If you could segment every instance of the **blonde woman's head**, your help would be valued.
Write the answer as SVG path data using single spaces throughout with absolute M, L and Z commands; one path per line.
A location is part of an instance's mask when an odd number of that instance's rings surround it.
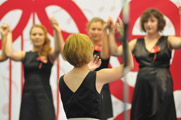
M 93 46 L 92 42 L 87 35 L 82 34 L 80 33 L 76 33 L 78 34 L 73 34 L 68 37 L 65 43 L 63 51 L 63 55 L 66 60 L 72 65 L 76 67 L 79 67 L 85 64 L 89 63 L 92 58 L 93 54 Z

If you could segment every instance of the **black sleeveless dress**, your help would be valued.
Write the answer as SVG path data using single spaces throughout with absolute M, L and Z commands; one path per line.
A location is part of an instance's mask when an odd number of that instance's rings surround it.
M 139 70 L 135 87 L 132 104 L 131 113 L 131 120 L 176 120 L 176 113 L 173 95 L 173 85 L 171 75 L 169 69 L 170 65 L 171 53 L 170 49 L 168 47 L 168 41 L 166 36 L 162 36 L 158 41 L 156 45 L 160 48 L 160 51 L 156 53 L 149 53 L 145 46 L 144 38 L 138 39 L 136 44 L 135 49 L 133 52 L 137 61 L 139 64 Z M 153 59 L 156 58 L 155 60 Z
M 59 87 L 61 96 L 61 98 L 66 115 L 68 119 L 71 118 L 93 118 L 100 119 L 100 94 L 97 92 L 96 87 L 96 72 L 94 71 L 91 72 L 90 71 L 84 79 L 80 86 L 76 91 L 77 92 L 72 92 L 72 90 L 68 87 L 64 81 L 64 75 L 60 77 L 59 83 Z
M 101 92 L 101 99 L 102 97 L 101 102 L 101 119 L 107 119 L 113 117 L 113 113 L 112 102 L 111 95 L 110 91 L 109 84 L 105 84 L 102 89 Z M 105 60 L 100 57 L 100 51 L 97 51 L 95 49 L 93 54 L 99 56 L 101 59 L 102 63 L 100 67 L 95 70 L 96 71 L 100 70 L 104 68 L 108 68 L 109 62 L 109 58 Z
M 21 103 L 20 116 L 20 120 L 55 120 L 55 112 L 53 103 L 52 94 L 51 88 L 49 83 L 52 65 L 53 65 L 48 58 L 48 63 L 45 64 L 37 60 L 38 56 L 38 52 L 33 52 L 29 51 L 31 52 L 26 52 L 26 55 L 23 61 L 24 69 L 24 73 L 25 81 L 23 91 L 22 99 Z M 40 64 L 42 64 L 40 69 Z

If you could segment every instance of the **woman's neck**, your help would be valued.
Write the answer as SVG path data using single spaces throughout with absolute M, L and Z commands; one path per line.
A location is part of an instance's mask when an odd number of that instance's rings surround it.
M 148 34 L 145 38 L 148 40 L 159 39 L 161 35 L 158 33 L 154 34 Z
M 96 46 L 97 45 L 101 46 L 102 45 L 102 41 L 95 41 L 91 40 L 93 41 L 93 45 Z
M 85 71 L 90 70 L 88 68 L 88 64 L 85 64 L 79 67 L 75 67 L 74 66 L 73 71 Z
M 32 51 L 37 51 L 41 50 L 42 47 L 33 47 Z

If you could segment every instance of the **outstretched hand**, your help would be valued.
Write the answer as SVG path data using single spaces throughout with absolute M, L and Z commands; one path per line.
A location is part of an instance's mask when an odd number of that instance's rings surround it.
M 118 19 L 119 22 L 116 24 L 116 29 L 120 35 L 122 38 L 124 34 L 124 28 L 122 20 L 119 18 Z
M 101 63 L 101 59 L 99 59 L 99 56 L 94 55 L 92 60 L 91 61 L 88 65 L 88 67 L 90 71 L 94 71 L 96 68 L 100 67 Z

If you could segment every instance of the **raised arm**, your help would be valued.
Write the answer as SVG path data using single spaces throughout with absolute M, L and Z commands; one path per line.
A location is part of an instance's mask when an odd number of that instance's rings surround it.
M 128 45 L 128 43 L 127 41 L 123 41 L 127 43 L 127 44 L 122 44 L 127 46 L 125 46 L 127 49 L 127 53 L 126 51 L 127 55 L 128 61 L 127 60 L 128 63 L 126 67 L 124 69 L 124 64 L 121 65 L 113 68 L 111 69 L 103 69 L 97 72 L 97 82 L 96 86 L 98 91 L 101 89 L 103 84 L 111 82 L 118 80 L 128 73 L 130 70 L 134 68 L 133 58 L 132 57 L 132 53 Z M 119 19 L 119 23 L 117 25 L 117 29 L 119 33 L 120 35 L 121 33 L 121 29 L 120 24 L 121 26 L 121 22 Z
M 173 49 L 181 49 L 181 36 L 180 37 L 169 36 L 168 39 L 168 43 L 170 48 Z M 180 21 L 181 23 L 181 5 L 179 5 Z M 180 35 L 181 35 L 181 31 L 180 30 Z
M 54 17 L 51 17 L 50 20 L 52 26 L 54 30 L 54 40 L 55 38 L 54 45 L 54 49 L 52 49 L 52 51 L 50 55 L 51 60 L 54 62 L 62 51 L 63 51 L 64 41 L 63 37 L 62 36 L 61 29 L 57 21 Z
M 127 63 L 126 67 L 125 64 L 124 67 L 125 65 L 124 70 L 123 76 L 128 73 L 132 68 L 133 70 L 134 64 L 132 56 L 132 52 L 130 48 L 127 40 L 125 39 L 122 40 L 125 44 L 122 45 L 126 45 L 122 47 L 127 48 L 126 52 L 123 51 L 123 49 L 122 49 L 123 53 L 127 53 L 126 57 L 127 55 L 127 59 L 125 60 L 128 60 Z M 120 18 L 117 20 L 119 20 L 119 24 L 118 22 L 116 26 L 118 32 L 120 36 L 122 36 L 124 31 L 123 32 L 122 22 Z M 125 63 L 124 61 L 123 65 L 124 63 Z M 126 41 L 123 41 L 124 40 Z
M 123 56 L 123 52 L 122 45 L 118 46 L 117 46 L 114 35 L 114 31 L 112 30 L 110 30 L 109 39 L 110 52 L 112 56 Z M 124 33 L 124 29 L 123 24 L 120 18 L 118 19 L 119 21 L 119 23 L 118 23 L 120 31 L 119 30 L 119 34 L 121 38 L 121 40 L 124 36 L 123 37 Z M 129 42 L 129 47 L 131 51 L 131 53 L 134 49 L 137 41 L 137 39 L 134 39 Z
M 181 49 L 181 37 L 179 37 L 169 36 L 168 39 L 168 43 L 170 48 L 173 49 Z
M 7 30 L 7 38 L 5 52 L 7 56 L 8 57 L 13 60 L 16 61 L 22 61 L 23 60 L 25 56 L 25 52 L 24 51 L 14 52 L 12 40 L 12 33 L 9 26 L 8 25 L 4 25 L 7 27 L 5 27 Z
M 122 56 L 123 52 L 122 50 L 122 46 L 120 46 L 118 47 L 115 41 L 114 30 L 115 29 L 109 29 L 109 39 L 110 53 L 112 56 Z M 120 21 L 119 25 L 120 23 L 120 27 L 121 33 L 119 33 L 121 38 L 123 37 L 123 33 L 124 31 L 122 21 Z
M 107 31 L 109 27 L 113 27 L 111 25 L 112 19 L 109 17 L 107 22 L 104 23 L 102 33 L 102 49 L 100 53 L 102 59 L 104 59 L 104 60 L 109 58 L 110 57 L 110 53 L 109 44 Z
M 0 62 L 5 61 L 7 58 L 5 51 L 5 47 L 7 38 L 7 33 L 5 27 L 4 29 L 4 25 L 3 24 L 0 28 L 0 32 L 2 37 L 2 53 L 0 55 Z

